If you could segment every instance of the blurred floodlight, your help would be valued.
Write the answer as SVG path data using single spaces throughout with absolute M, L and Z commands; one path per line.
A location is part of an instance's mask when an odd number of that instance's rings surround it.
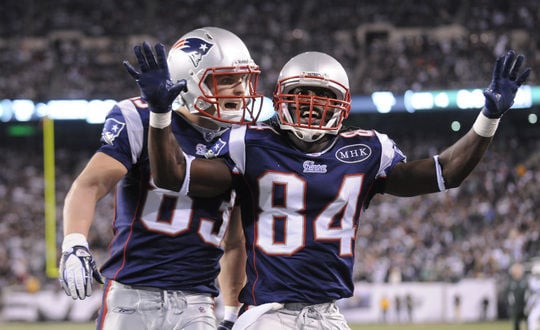
M 372 101 L 377 109 L 378 113 L 387 113 L 391 111 L 392 107 L 396 104 L 396 100 L 394 96 L 391 92 L 383 91 L 378 91 L 380 92 L 376 92 L 372 93 L 371 97 Z

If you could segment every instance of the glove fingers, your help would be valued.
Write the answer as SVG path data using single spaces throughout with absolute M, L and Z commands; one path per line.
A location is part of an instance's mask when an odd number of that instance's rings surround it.
M 71 294 L 67 285 L 65 267 L 65 256 L 66 255 L 62 254 L 59 264 L 59 277 L 58 279 L 62 288 L 69 297 Z
M 518 55 L 512 68 L 511 69 L 509 76 L 510 79 L 515 81 L 518 74 L 520 68 L 524 60 L 524 56 L 520 54 L 521 55 Z
M 159 43 L 155 45 L 155 49 L 157 61 L 157 64 L 161 69 L 168 70 L 168 65 L 166 59 L 166 53 L 164 45 L 161 43 Z
M 529 75 L 532 69 L 528 68 L 516 79 L 516 83 L 519 87 L 520 86 L 527 80 Z
M 85 286 L 84 291 L 84 295 L 87 297 L 91 296 L 92 292 L 92 276 L 89 276 L 89 274 L 85 274 L 84 281 Z
M 504 78 L 508 78 L 512 67 L 514 65 L 515 53 L 513 50 L 509 50 L 505 58 L 504 63 L 503 69 L 501 73 L 501 77 Z
M 71 291 L 68 285 L 67 278 L 66 274 L 64 270 L 60 270 L 61 278 L 59 279 L 61 286 L 65 293 L 69 296 L 71 296 Z
M 500 77 L 504 61 L 505 57 L 503 56 L 497 58 L 493 71 L 492 78 L 492 82 L 498 81 L 498 80 Z
M 185 79 L 182 80 L 175 84 L 170 88 L 170 94 L 175 96 L 174 97 L 174 98 L 183 91 L 186 92 L 187 90 L 187 84 Z
M 143 49 L 149 69 L 154 70 L 158 68 L 157 64 L 153 55 L 151 46 L 146 42 L 144 42 L 143 45 Z
M 67 285 L 67 289 L 69 290 L 69 295 L 74 299 L 80 298 L 79 291 L 81 279 L 79 277 L 82 270 L 82 265 L 78 258 L 71 254 L 69 254 L 65 262 L 64 278 Z
M 143 73 L 148 71 L 149 69 L 149 67 L 145 57 L 143 54 L 143 50 L 142 50 L 141 46 L 137 45 L 135 46 L 134 47 L 134 52 L 137 59 L 137 61 L 139 64 L 140 69 Z
M 67 274 L 66 278 L 67 282 L 67 286 L 70 293 L 68 294 L 75 300 L 79 298 L 80 298 L 76 282 L 77 282 L 75 274 L 71 271 L 68 271 Z
M 103 284 L 104 284 L 104 281 L 102 275 L 98 272 L 100 271 L 94 271 L 92 277 L 93 275 L 93 277 L 98 283 Z
M 86 274 L 84 268 L 80 268 L 79 270 L 74 272 L 74 284 L 77 295 L 81 300 L 85 298 L 87 296 L 86 294 L 87 284 L 88 282 L 86 278 Z
M 136 71 L 136 69 L 127 61 L 123 61 L 123 64 L 129 75 L 130 74 L 135 80 L 139 79 L 140 73 Z
M 103 284 L 104 284 L 103 278 L 102 277 L 96 265 L 94 260 L 92 258 L 91 263 L 92 276 L 98 283 Z

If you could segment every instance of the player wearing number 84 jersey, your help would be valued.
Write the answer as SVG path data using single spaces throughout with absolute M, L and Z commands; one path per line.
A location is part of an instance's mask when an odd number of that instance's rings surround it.
M 248 265 L 247 270 L 248 282 L 241 294 L 241 301 L 249 305 L 258 305 L 271 302 L 307 302 L 316 304 L 351 296 L 353 291 L 352 273 L 354 260 L 354 242 L 360 213 L 377 190 L 376 179 L 385 177 L 396 163 L 403 161 L 405 157 L 388 137 L 375 131 L 355 130 L 351 129 L 340 132 L 340 137 L 321 152 L 309 153 L 290 147 L 283 132 L 270 125 L 262 125 L 236 127 L 221 138 L 211 151 L 215 155 L 228 157 L 231 168 L 243 176 L 238 178 L 238 193 L 243 216 L 243 226 L 247 243 Z

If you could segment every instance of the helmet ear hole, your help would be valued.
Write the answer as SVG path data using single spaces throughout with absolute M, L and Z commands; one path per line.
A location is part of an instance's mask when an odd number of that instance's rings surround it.
M 178 81 L 183 79 L 187 80 L 187 91 L 181 93 L 179 102 L 192 113 L 199 114 L 219 123 L 244 123 L 247 117 L 246 113 L 254 114 L 256 110 L 243 108 L 241 106 L 253 104 L 255 99 L 262 99 L 262 94 L 257 94 L 257 87 L 260 70 L 253 60 L 246 46 L 240 38 L 228 30 L 215 27 L 205 27 L 188 32 L 184 35 L 174 44 L 169 52 L 167 60 L 172 81 Z M 223 90 L 215 88 L 215 82 L 210 86 L 206 85 L 207 79 L 212 79 L 215 75 L 248 76 L 248 83 L 244 93 L 233 93 L 230 89 L 222 88 Z
M 335 59 L 327 54 L 319 52 L 305 52 L 294 57 L 285 64 L 280 73 L 274 93 L 274 105 L 277 112 L 279 124 L 282 129 L 292 131 L 298 139 L 308 142 L 313 142 L 319 140 L 326 134 L 337 134 L 342 126 L 342 122 L 348 115 L 350 111 L 350 96 L 348 76 L 342 65 Z

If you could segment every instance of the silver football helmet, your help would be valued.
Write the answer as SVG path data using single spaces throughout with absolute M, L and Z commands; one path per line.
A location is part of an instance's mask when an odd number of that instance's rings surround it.
M 350 94 L 348 76 L 342 65 L 335 59 L 327 54 L 319 52 L 304 52 L 294 57 L 286 63 L 279 74 L 278 81 L 274 94 L 274 107 L 277 112 L 281 129 L 291 131 L 298 139 L 308 142 L 313 142 L 319 140 L 326 134 L 336 135 L 341 127 L 343 119 L 347 118 L 350 112 Z
M 227 30 L 215 27 L 204 27 L 192 31 L 184 35 L 174 44 L 169 52 L 167 61 L 172 82 L 177 82 L 184 78 L 187 82 L 187 92 L 181 92 L 173 105 L 173 109 L 183 105 L 192 113 L 199 113 L 219 123 L 243 123 L 256 121 L 261 108 L 263 95 L 257 93 L 257 85 L 260 72 L 259 68 L 252 59 L 246 46 L 239 37 Z

